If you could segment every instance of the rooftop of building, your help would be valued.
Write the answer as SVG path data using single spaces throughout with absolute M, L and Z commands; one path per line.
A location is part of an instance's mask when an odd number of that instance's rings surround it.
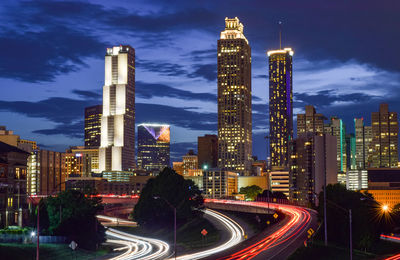
M 5 143 L 0 141 L 0 153 L 15 152 L 20 153 L 29 154 L 29 153 L 16 147 Z

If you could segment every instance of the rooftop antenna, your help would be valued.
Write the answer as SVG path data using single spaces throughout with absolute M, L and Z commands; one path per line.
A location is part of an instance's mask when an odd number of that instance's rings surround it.
M 278 22 L 279 26 L 279 48 L 282 49 L 282 43 L 281 45 L 282 41 L 282 21 L 280 21 Z

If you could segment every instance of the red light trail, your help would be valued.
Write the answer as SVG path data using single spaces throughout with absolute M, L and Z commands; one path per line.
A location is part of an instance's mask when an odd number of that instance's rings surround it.
M 309 212 L 303 208 L 289 205 L 270 203 L 269 204 L 269 208 L 281 211 L 290 218 L 288 222 L 278 229 L 278 230 L 246 248 L 225 257 L 219 258 L 219 260 L 244 259 L 251 259 L 263 252 L 285 243 L 306 231 L 305 228 L 310 222 L 311 216 Z M 256 207 L 267 208 L 269 203 L 264 202 L 245 202 L 222 200 L 207 200 L 208 202 L 244 205 Z

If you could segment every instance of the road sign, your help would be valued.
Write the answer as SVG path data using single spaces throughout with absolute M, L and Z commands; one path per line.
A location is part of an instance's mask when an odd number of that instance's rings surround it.
M 276 213 L 272 216 L 276 219 L 278 218 L 278 214 Z
M 201 232 L 202 235 L 205 236 L 209 233 L 205 230 L 207 229 L 203 229 Z
M 69 245 L 69 247 L 73 250 L 75 250 L 77 248 L 78 244 L 74 241 L 72 241 Z
M 308 239 L 309 238 L 314 234 L 314 230 L 311 228 L 307 231 L 308 235 Z

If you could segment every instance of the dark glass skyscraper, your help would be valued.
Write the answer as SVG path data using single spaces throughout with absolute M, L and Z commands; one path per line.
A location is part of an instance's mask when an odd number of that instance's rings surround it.
M 85 110 L 85 147 L 99 147 L 100 145 L 101 127 L 101 121 L 103 105 L 96 105 L 96 106 L 86 107 Z
M 267 54 L 269 58 L 269 100 L 270 130 L 269 134 L 270 142 L 270 146 L 271 166 L 288 167 L 289 157 L 289 143 L 293 138 L 293 113 L 292 74 L 292 62 L 293 50 L 288 48 L 278 50 L 268 51 Z
M 218 167 L 223 170 L 231 171 L 245 175 L 249 175 L 251 171 L 252 151 L 252 136 L 251 81 L 251 50 L 247 40 L 243 33 L 243 26 L 237 17 L 231 19 L 225 18 L 225 30 L 221 32 L 220 38 L 218 41 L 218 148 Z
M 138 168 L 151 171 L 155 170 L 160 171 L 166 167 L 170 167 L 170 125 L 146 124 L 139 124 L 138 127 L 138 153 L 137 158 Z

